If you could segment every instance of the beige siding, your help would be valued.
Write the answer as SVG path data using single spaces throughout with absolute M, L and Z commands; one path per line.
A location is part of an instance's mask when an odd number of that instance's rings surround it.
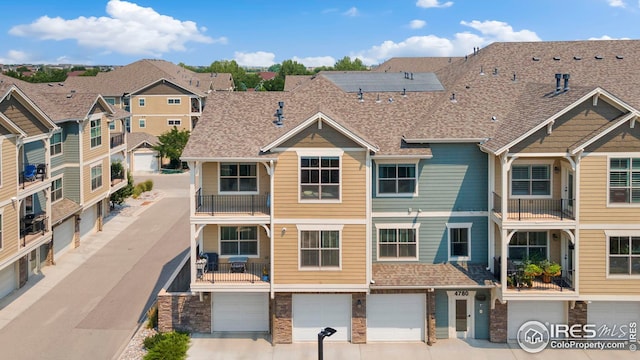
M 219 245 L 219 225 L 206 225 L 203 231 L 203 252 L 214 252 L 219 254 L 221 253 Z M 248 263 L 269 263 L 270 251 L 270 241 L 264 229 L 258 225 L 247 225 L 250 226 L 258 226 L 259 246 L 259 257 L 249 258 Z M 228 258 L 219 257 L 219 262 L 224 263 L 228 262 Z
M 640 279 L 607 279 L 606 259 L 607 249 L 606 238 L 604 230 L 580 230 L 579 248 L 580 252 L 579 265 L 579 287 L 581 295 L 601 294 L 602 295 L 640 295 Z
M 17 194 L 17 185 L 18 179 L 16 159 L 17 161 L 17 148 L 15 142 L 15 138 L 8 139 L 6 138 L 0 138 L 1 148 L 1 162 L 0 167 L 1 171 L 0 196 L 0 201 L 9 199 Z
M 176 127 L 180 130 L 186 129 L 190 131 L 191 127 L 190 107 L 191 97 L 182 93 L 170 86 L 160 84 L 155 87 L 147 89 L 144 94 L 139 94 L 132 97 L 130 105 L 132 115 L 131 120 L 131 132 L 144 132 L 158 136 L 172 129 L 174 126 L 168 124 L 168 120 L 180 120 L 181 124 Z M 168 104 L 168 98 L 180 98 L 180 104 Z M 145 119 L 145 127 L 141 129 L 139 119 Z M 144 97 L 145 106 L 140 107 L 139 100 Z
M 586 152 L 640 152 L 640 127 L 635 125 L 634 129 L 630 127 L 630 123 L 627 122 L 603 137 L 586 148 Z
M 159 136 L 173 129 L 174 125 L 169 125 L 168 120 L 180 120 L 180 126 L 176 126 L 178 130 L 190 130 L 191 123 L 190 116 L 184 115 L 153 115 L 149 114 L 147 115 L 140 115 L 132 116 L 131 125 L 131 132 L 143 132 L 158 136 Z M 140 127 L 140 119 L 145 119 L 145 127 Z
M 18 208 L 14 208 L 13 205 L 9 204 L 2 209 L 2 247 L 0 251 L 0 261 L 8 258 L 18 253 L 19 249 L 19 230 Z
M 312 124 L 285 142 L 280 146 L 285 148 L 292 147 L 330 147 L 353 148 L 359 148 L 361 146 L 326 124 L 320 130 L 316 124 Z
M 82 140 L 83 160 L 85 163 L 110 153 L 110 141 L 108 125 L 108 119 L 103 115 L 101 119 L 101 145 L 91 148 L 91 121 L 88 120 L 83 122 L 82 129 Z
M 49 129 L 38 119 L 42 116 L 38 114 L 31 106 L 26 103 L 26 101 L 22 102 L 18 100 L 17 95 L 11 97 L 11 99 L 0 102 L 0 112 L 2 113 L 20 128 L 29 136 L 33 136 L 48 133 Z
M 580 180 L 580 224 L 594 223 L 603 224 L 637 224 L 640 217 L 640 206 L 628 207 L 630 206 L 613 206 L 607 207 L 607 197 L 608 181 L 607 164 L 608 160 L 607 156 L 589 156 L 581 159 Z M 622 158 L 626 155 L 621 154 Z
M 202 195 L 216 195 L 219 193 L 218 188 L 218 184 L 219 180 L 218 175 L 219 167 L 219 163 L 215 162 L 208 162 L 202 164 Z M 269 174 L 268 176 L 265 166 L 260 163 L 256 163 L 256 167 L 258 176 L 258 194 L 268 194 L 270 190 Z
M 276 218 L 366 218 L 366 176 L 365 151 L 344 152 L 341 161 L 341 191 L 342 201 L 338 203 L 299 203 L 299 159 L 296 151 L 286 151 L 279 156 L 275 167 L 274 194 L 274 213 Z
M 344 225 L 341 236 L 341 270 L 337 271 L 330 270 L 316 271 L 298 270 L 299 246 L 298 231 L 295 224 L 288 224 L 284 225 L 276 225 L 274 233 L 274 284 L 360 284 L 366 282 L 366 225 Z M 283 233 L 283 228 L 287 229 Z
M 110 188 L 110 165 L 109 158 L 103 158 L 102 160 L 83 166 L 83 175 L 82 184 L 84 192 L 84 198 L 82 202 L 86 203 L 90 202 L 95 199 L 101 198 L 107 195 Z M 91 189 L 91 167 L 92 167 L 100 163 L 102 164 L 102 186 L 94 190 Z

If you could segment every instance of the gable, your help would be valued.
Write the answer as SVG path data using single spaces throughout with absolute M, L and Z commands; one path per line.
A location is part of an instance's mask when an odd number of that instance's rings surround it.
M 136 93 L 137 96 L 152 95 L 190 95 L 191 93 L 184 89 L 169 82 L 164 81 L 160 81 L 146 87 L 142 89 Z
M 17 96 L 11 96 L 0 103 L 0 112 L 4 114 L 9 119 L 27 134 L 27 136 L 35 136 L 49 132 L 49 130 L 39 118 L 39 117 L 35 115 L 35 111 L 29 107 L 26 106 L 15 97 Z
M 585 148 L 585 152 L 640 152 L 640 126 L 636 123 L 632 129 L 628 123 L 625 123 L 603 136 L 599 139 Z
M 566 152 L 567 149 L 580 143 L 595 135 L 621 116 L 626 114 L 618 108 L 604 101 L 599 101 L 595 107 L 592 100 L 588 99 L 573 108 L 555 120 L 551 128 L 551 134 L 548 133 L 548 126 L 543 127 L 511 148 L 509 152 L 516 153 L 520 152 L 527 153 L 556 152 Z
M 98 101 L 94 106 L 91 111 L 91 114 L 107 113 L 107 114 L 111 112 L 110 110 L 105 107 L 102 103 Z
M 321 129 L 318 125 L 318 121 L 314 121 L 306 127 L 278 146 L 279 147 L 289 148 L 294 147 L 305 147 L 309 148 L 322 147 L 351 148 L 359 148 L 363 147 L 336 130 L 326 123 L 322 122 Z

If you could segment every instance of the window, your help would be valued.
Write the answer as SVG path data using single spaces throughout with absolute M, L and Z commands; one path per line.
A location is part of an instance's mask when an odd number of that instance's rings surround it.
M 62 181 L 62 177 L 53 181 L 51 191 L 51 201 L 54 202 L 58 200 L 62 199 L 63 195 Z
M 113 105 L 115 105 L 115 98 L 110 97 L 106 97 L 105 100 L 108 104 Z
M 177 105 L 181 104 L 181 99 L 179 98 L 168 98 L 167 100 L 169 105 Z
M 91 189 L 94 190 L 102 186 L 102 164 L 91 167 Z
M 114 121 L 112 121 L 108 123 L 109 127 L 109 130 L 113 131 L 116 130 L 116 126 Z
M 380 164 L 378 167 L 378 194 L 409 194 L 413 195 L 416 191 L 416 164 Z
M 611 158 L 609 164 L 609 203 L 640 203 L 640 158 Z
M 60 132 L 55 132 L 52 136 L 50 140 L 50 155 L 53 156 L 58 155 L 62 153 L 62 133 Z
M 306 200 L 312 199 L 319 200 L 339 200 L 340 188 L 340 161 L 339 157 L 300 157 L 300 183 L 301 199 Z
M 220 163 L 220 192 L 257 192 L 257 168 L 256 164 L 230 163 Z
M 608 241 L 609 243 L 609 265 L 608 269 L 610 275 L 640 275 L 640 236 L 610 236 Z
M 254 256 L 258 255 L 258 227 L 242 226 L 223 226 L 220 230 L 221 255 L 226 256 L 233 256 L 237 255 Z
M 511 172 L 511 195 L 530 196 L 551 196 L 550 165 L 513 165 Z
M 319 269 L 328 268 L 338 268 L 340 265 L 340 246 L 339 242 L 340 232 L 336 230 L 322 230 L 306 231 L 300 231 L 300 268 L 307 268 Z
M 547 259 L 547 232 L 521 232 L 519 231 L 514 234 L 509 244 L 509 249 L 508 251 L 510 260 L 521 261 L 529 259 L 535 261 Z
M 378 258 L 383 259 L 417 259 L 417 232 L 415 228 L 380 228 L 378 231 Z
M 91 147 L 95 147 L 101 145 L 101 119 L 97 119 L 95 120 L 91 120 L 90 125 L 90 127 Z
M 181 124 L 181 120 L 168 120 L 168 125 L 171 126 L 180 126 Z
M 141 98 L 137 99 L 139 100 L 139 107 L 144 107 L 145 105 L 145 98 Z
M 146 126 L 146 120 L 144 119 L 139 119 L 139 127 L 141 128 L 145 128 Z
M 470 232 L 472 224 L 468 223 L 458 223 L 454 224 L 447 224 L 449 244 L 449 260 L 454 261 L 465 261 L 470 260 L 471 256 L 470 248 L 471 240 L 471 232 Z

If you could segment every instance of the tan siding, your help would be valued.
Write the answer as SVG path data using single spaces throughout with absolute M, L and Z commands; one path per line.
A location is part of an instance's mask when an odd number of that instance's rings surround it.
M 362 147 L 356 143 L 331 127 L 325 124 L 322 128 L 318 130 L 317 123 L 314 123 L 281 145 L 281 147 L 330 147 L 353 148 Z
M 178 93 L 168 92 L 161 95 L 155 95 L 149 94 L 133 96 L 130 104 L 132 116 L 131 127 L 132 132 L 146 132 L 158 136 L 172 129 L 173 125 L 168 125 L 168 120 L 181 120 L 181 125 L 176 127 L 180 130 L 191 130 L 190 105 L 190 96 Z M 180 98 L 180 105 L 168 105 L 168 98 Z M 139 123 L 139 119 L 145 119 L 146 124 L 144 128 L 140 128 Z M 139 107 L 139 98 L 145 98 L 145 106 Z
M 640 279 L 607 279 L 606 258 L 607 250 L 606 237 L 603 230 L 580 230 L 579 248 L 580 252 L 579 265 L 579 290 L 581 295 L 601 294 L 602 295 L 640 295 Z
M 0 201 L 9 199 L 17 194 L 17 184 L 18 180 L 16 158 L 17 160 L 17 148 L 15 142 L 15 138 L 11 139 L 1 138 L 1 145 L 1 175 L 2 177 L 0 187 Z
M 319 271 L 298 270 L 299 246 L 298 231 L 295 224 L 277 225 L 274 232 L 274 283 L 279 284 L 360 284 L 366 282 L 366 225 L 344 225 L 341 240 L 341 261 L 342 269 L 338 271 L 327 270 Z M 288 229 L 283 233 L 282 228 Z
M 190 116 L 184 115 L 140 115 L 132 116 L 131 125 L 131 132 L 145 132 L 157 136 L 161 135 L 173 129 L 174 125 L 169 125 L 167 120 L 180 120 L 181 122 L 180 126 L 176 126 L 178 130 L 190 130 L 191 123 Z M 145 127 L 140 127 L 139 119 L 145 119 Z
M 219 180 L 218 175 L 219 166 L 217 162 L 209 162 L 203 163 L 202 170 L 202 183 L 203 195 L 214 195 L 218 194 L 218 184 Z M 256 163 L 256 167 L 258 176 L 258 194 L 268 194 L 270 190 L 269 176 L 264 166 L 260 163 Z
M 18 209 L 9 204 L 3 208 L 2 217 L 3 215 L 2 244 L 2 250 L 0 250 L 0 261 L 8 258 L 18 253 L 19 249 L 19 240 Z
M 102 116 L 101 121 L 101 145 L 91 148 L 91 121 L 88 120 L 83 123 L 82 127 L 83 131 L 82 136 L 83 160 L 85 163 L 104 155 L 109 154 L 110 150 L 110 142 L 108 124 L 108 119 L 104 116 Z
M 366 177 L 365 152 L 361 151 L 344 153 L 341 160 L 341 181 L 342 203 L 299 203 L 299 159 L 296 151 L 288 151 L 281 154 L 278 158 L 275 169 L 274 192 L 274 213 L 276 218 L 364 218 L 366 214 Z
M 84 196 L 83 203 L 88 203 L 95 199 L 105 197 L 103 196 L 107 195 L 110 187 L 110 164 L 108 158 L 105 158 L 100 161 L 84 166 L 83 169 L 84 174 L 83 175 L 82 184 L 84 191 Z M 91 185 L 91 167 L 97 165 L 95 164 L 102 163 L 102 186 L 93 191 L 92 192 Z
M 0 103 L 0 112 L 2 113 L 20 128 L 28 134 L 28 136 L 33 136 L 46 133 L 49 131 L 45 125 L 41 122 L 35 114 L 35 110 L 21 102 L 13 95 L 10 100 L 6 100 Z
M 640 152 L 640 128 L 638 125 L 631 129 L 629 123 L 625 123 L 586 148 L 586 152 Z
M 162 82 L 160 83 L 156 83 L 151 86 L 144 89 L 133 97 L 143 97 L 146 95 L 182 95 L 189 94 L 187 91 L 170 83 Z
M 203 231 L 203 252 L 214 252 L 220 254 L 219 241 L 219 225 L 206 225 Z M 249 263 L 269 263 L 270 251 L 270 241 L 264 229 L 260 226 L 254 225 L 249 226 L 258 226 L 259 246 L 259 258 L 249 258 Z M 225 258 L 219 258 L 219 263 L 227 263 L 229 259 Z
M 607 207 L 607 193 L 608 183 L 607 164 L 608 160 L 607 156 L 589 156 L 581 159 L 580 178 L 580 224 L 592 223 L 607 224 L 637 224 L 640 217 L 640 206 L 632 207 Z

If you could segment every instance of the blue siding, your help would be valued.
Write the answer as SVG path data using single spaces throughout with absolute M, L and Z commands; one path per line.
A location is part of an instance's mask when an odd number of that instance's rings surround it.
M 480 290 L 476 292 L 474 315 L 475 326 L 474 331 L 474 337 L 477 339 L 489 339 L 489 322 L 490 302 L 491 296 L 489 290 Z M 478 301 L 478 295 L 484 295 L 485 299 L 484 301 Z
M 425 211 L 487 211 L 488 174 L 487 154 L 481 152 L 476 144 L 431 144 L 433 159 L 421 160 L 418 165 L 418 196 L 413 198 L 399 197 L 376 197 L 377 177 L 377 164 L 373 166 L 373 195 L 372 207 L 374 212 L 403 212 L 410 208 L 419 208 Z
M 435 291 L 435 305 L 436 309 L 435 313 L 436 323 L 436 339 L 445 339 L 449 337 L 448 332 L 448 299 L 446 291 Z
M 63 155 L 65 163 L 79 163 L 79 154 L 80 150 L 78 125 L 74 122 L 67 122 L 62 124 L 63 130 Z
M 36 165 L 45 163 L 45 154 L 44 143 L 41 141 L 33 141 L 35 142 L 26 143 L 24 146 L 24 156 L 25 164 L 32 164 Z
M 446 223 L 471 223 L 471 258 L 470 263 L 475 263 L 487 265 L 487 237 L 488 232 L 487 225 L 488 221 L 486 216 L 479 216 L 475 217 L 446 217 L 402 218 L 395 217 L 389 218 L 373 218 L 374 227 L 372 233 L 372 250 L 373 262 L 377 262 L 377 241 L 378 235 L 374 224 L 393 223 L 410 223 L 419 222 L 420 226 L 418 236 L 419 261 L 423 263 L 439 263 L 448 262 L 448 237 Z
M 80 204 L 80 171 L 78 167 L 68 167 L 64 169 L 63 184 L 63 196 Z

